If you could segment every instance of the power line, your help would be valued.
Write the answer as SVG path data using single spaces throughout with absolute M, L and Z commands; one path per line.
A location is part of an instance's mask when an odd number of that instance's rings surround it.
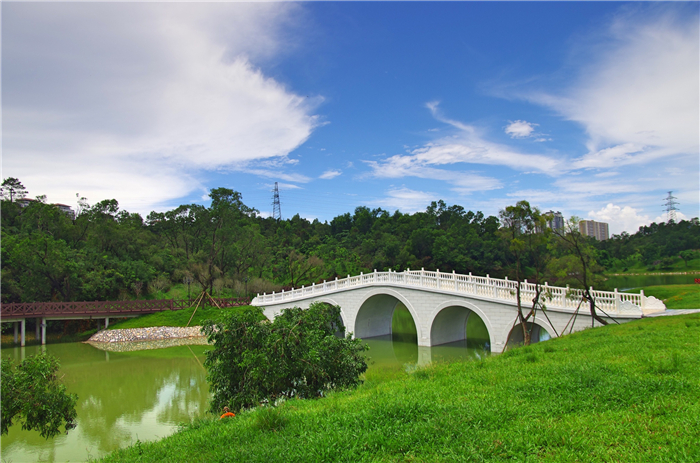
M 676 222 L 676 211 L 679 209 L 676 207 L 679 203 L 674 200 L 678 199 L 672 195 L 672 191 L 668 191 L 668 195 L 665 199 L 666 202 L 664 204 L 668 222 Z

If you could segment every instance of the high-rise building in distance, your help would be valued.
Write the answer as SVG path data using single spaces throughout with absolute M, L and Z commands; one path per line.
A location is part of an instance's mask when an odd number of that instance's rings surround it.
M 590 236 L 595 238 L 601 241 L 609 239 L 609 228 L 607 223 L 592 221 L 594 220 L 583 220 L 579 222 L 579 229 L 581 234 L 585 236 Z
M 547 225 L 550 229 L 555 230 L 562 230 L 564 227 L 564 219 L 562 213 L 558 211 L 555 212 L 551 210 L 544 214 L 552 217 L 551 220 L 547 221 Z

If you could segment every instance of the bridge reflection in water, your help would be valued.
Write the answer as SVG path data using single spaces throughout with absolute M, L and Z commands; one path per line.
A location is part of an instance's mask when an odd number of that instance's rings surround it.
M 400 369 L 409 370 L 417 366 L 423 366 L 432 362 L 479 360 L 490 354 L 488 331 L 482 320 L 475 314 L 467 314 L 464 329 L 464 339 L 432 347 L 418 346 L 416 325 L 409 311 L 403 303 L 397 301 L 391 316 L 391 334 L 371 337 L 362 339 L 371 347 L 368 353 L 371 370 L 386 369 Z

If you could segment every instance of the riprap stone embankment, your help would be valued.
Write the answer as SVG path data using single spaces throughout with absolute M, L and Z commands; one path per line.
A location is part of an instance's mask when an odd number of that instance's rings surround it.
M 192 327 L 156 327 L 106 330 L 102 330 L 91 337 L 88 342 L 112 343 L 119 342 L 153 341 L 171 339 L 186 338 L 205 337 L 201 330 L 202 326 L 194 326 Z

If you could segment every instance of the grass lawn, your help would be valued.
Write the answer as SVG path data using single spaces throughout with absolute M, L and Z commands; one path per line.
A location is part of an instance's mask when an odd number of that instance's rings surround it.
M 168 310 L 129 319 L 125 319 L 109 325 L 109 329 L 141 328 L 162 326 L 181 327 L 186 326 L 194 310 L 193 308 L 172 311 Z M 218 320 L 227 314 L 240 310 L 243 307 L 236 307 L 219 309 L 215 307 L 201 307 L 200 305 L 188 326 L 195 326 L 202 325 L 205 320 Z
M 644 462 L 657 461 L 700 462 L 700 313 L 682 316 L 653 318 L 587 330 L 472 362 L 433 365 L 415 370 L 373 374 L 357 390 L 334 393 L 320 400 L 292 400 L 276 408 L 259 408 L 222 421 L 210 415 L 184 427 L 180 431 L 158 442 L 142 442 L 104 457 L 103 462 L 185 461 L 190 462 L 257 461 L 314 462 L 327 461 L 370 462 L 407 461 Z
M 628 292 L 639 293 L 642 289 L 646 296 L 653 296 L 663 301 L 668 309 L 700 309 L 700 284 L 690 284 L 686 285 L 677 285 L 651 286 L 633 289 Z

